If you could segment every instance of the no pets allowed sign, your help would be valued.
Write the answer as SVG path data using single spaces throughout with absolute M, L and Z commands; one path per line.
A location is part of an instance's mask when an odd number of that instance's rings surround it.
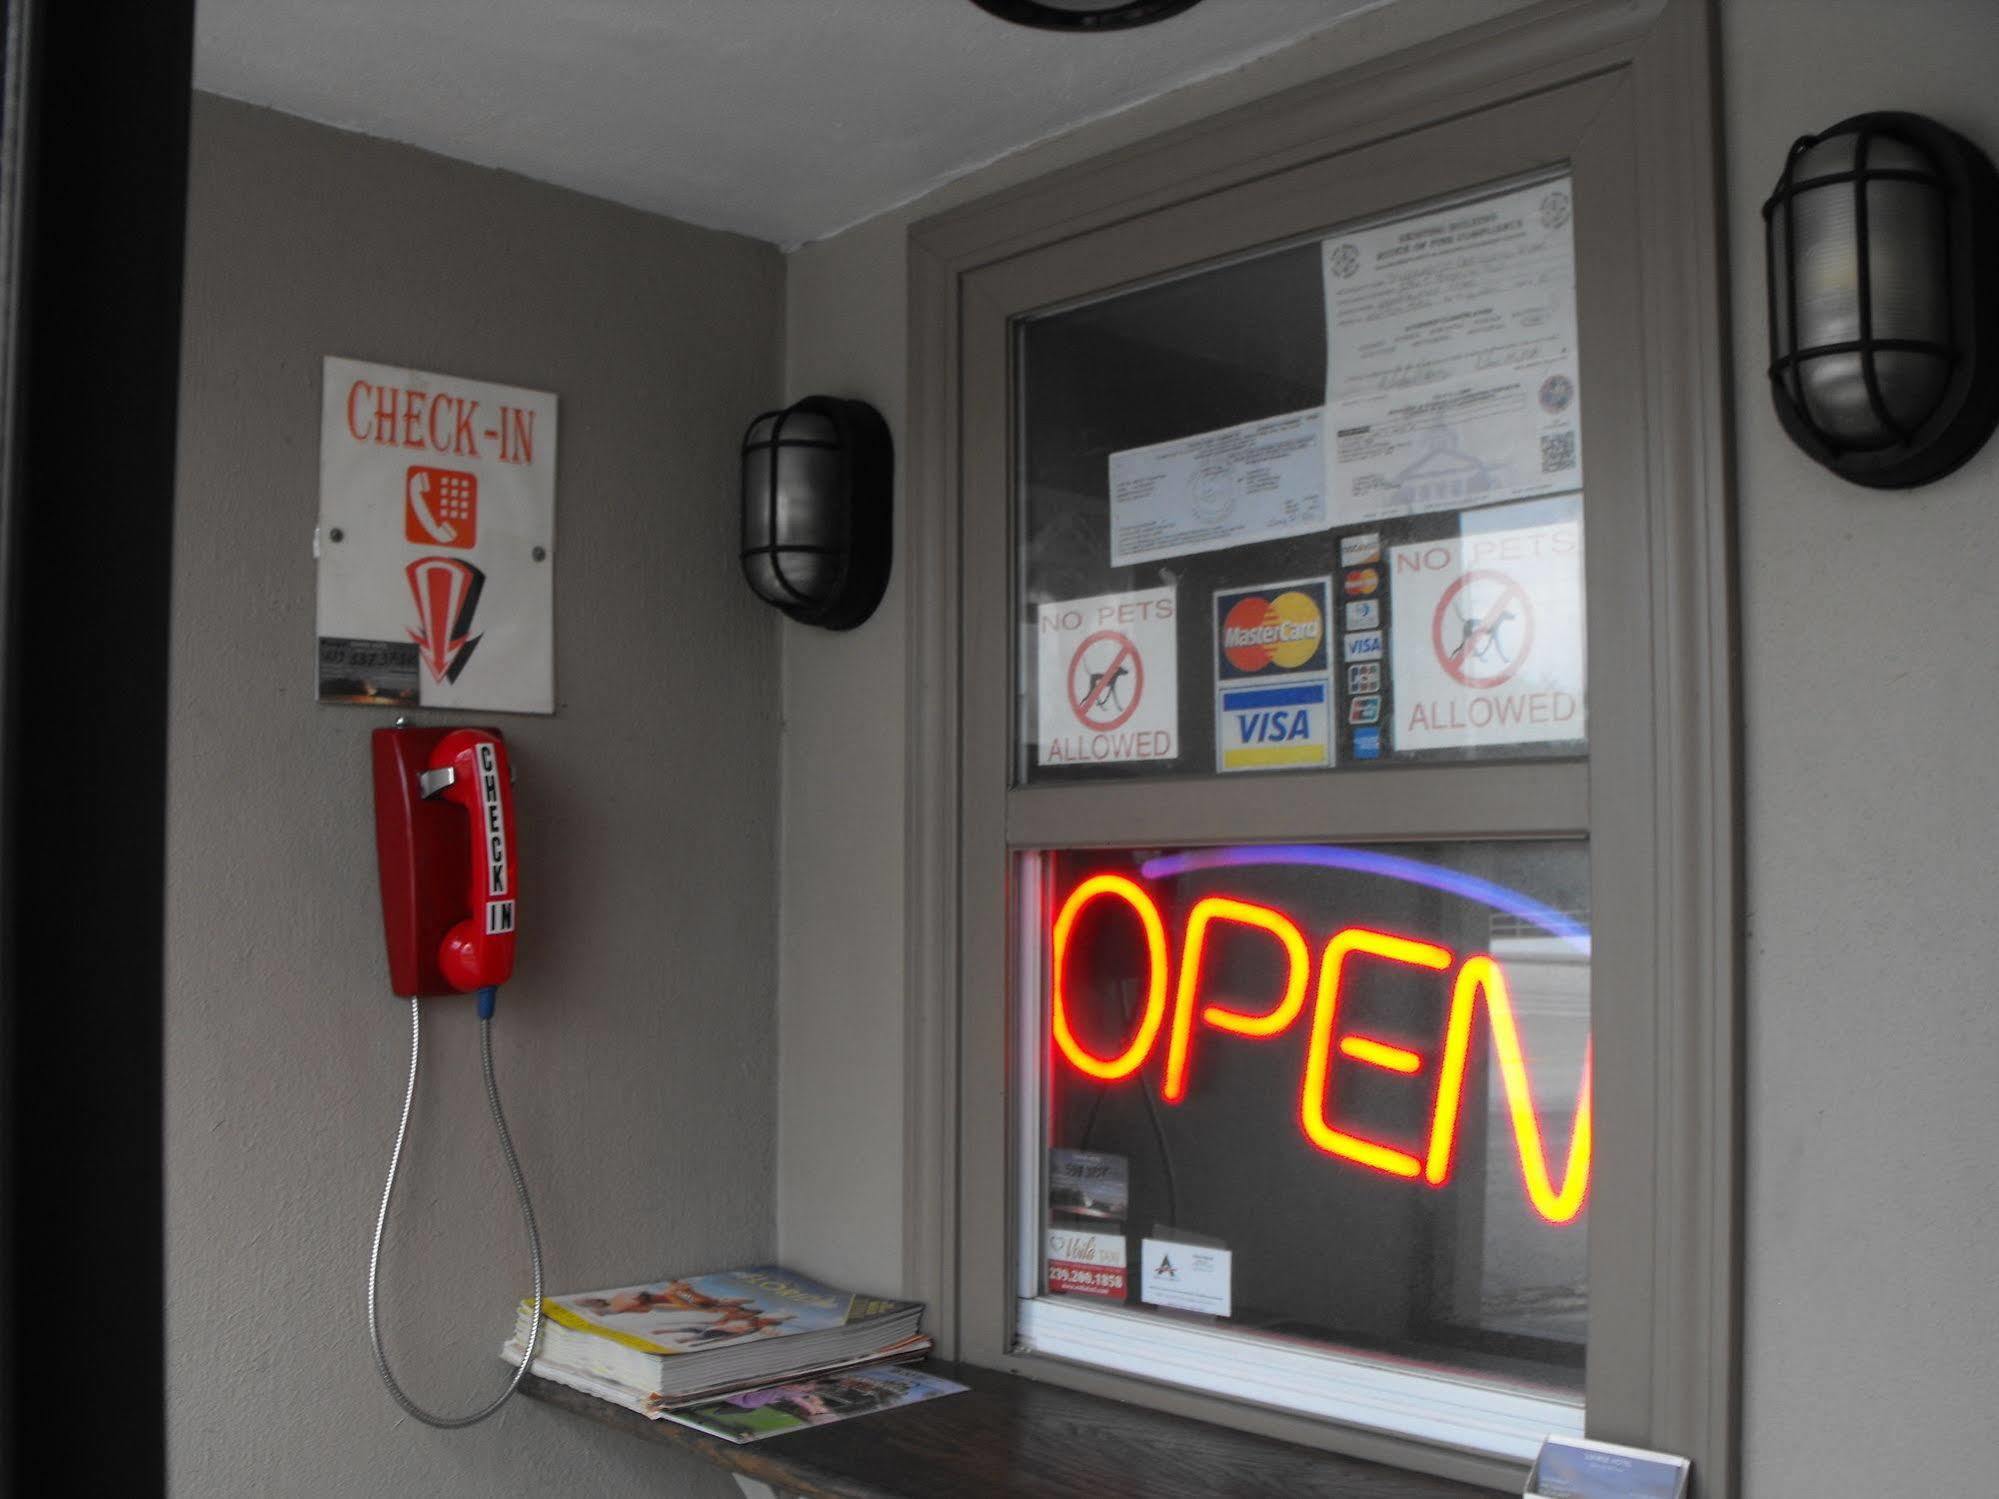
M 1567 522 L 1471 534 L 1392 548 L 1393 648 L 1395 748 L 1402 751 L 1575 740 L 1584 737 L 1583 541 L 1579 522 Z
M 1052 766 L 1174 759 L 1179 754 L 1174 588 L 1170 587 L 1040 605 L 1038 623 L 1038 751 L 1041 765 Z

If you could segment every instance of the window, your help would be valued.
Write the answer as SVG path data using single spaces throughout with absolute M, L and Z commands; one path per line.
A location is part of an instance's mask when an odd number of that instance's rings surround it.
M 1037 850 L 1017 854 L 1018 1050 L 1038 1086 L 1014 1163 L 1022 1229 L 1018 1347 L 1526 1459 L 1549 1429 L 1581 1432 L 1587 1313 L 1586 1197 L 1590 1165 L 1587 842 L 1571 841 Z M 1469 796 L 1503 797 L 1487 764 L 1586 755 L 1584 561 L 1571 177 L 1560 170 L 1470 191 L 1014 323 L 1018 424 L 1016 585 L 1018 786 L 1087 787 L 1107 780 L 1197 778 L 1290 775 L 1298 798 L 1339 798 L 1339 777 L 1399 763 L 1443 766 Z M 1216 1375 L 1218 1332 L 1244 1367 L 1282 1368 L 1281 1379 Z M 1438 1379 L 1466 1406 L 1455 1428 L 1436 1416 Z M 1150 834 L 1150 816 L 1134 807 L 1122 835 Z
M 1017 784 L 1583 754 L 1585 743 L 1580 379 L 1577 367 L 1572 180 L 1561 171 L 1445 198 L 1077 306 L 1018 319 L 1017 624 L 1035 643 L 1019 653 Z
M 1582 842 L 1514 841 L 1409 846 L 1267 845 L 1161 850 L 1104 849 L 1023 855 L 1020 872 L 1023 993 L 1019 1055 L 1044 1058 L 1037 1098 L 1021 1105 L 1022 1347 L 1432 1439 L 1476 1440 L 1525 1460 L 1549 1430 L 1580 1431 L 1587 1321 L 1587 1200 L 1591 1163 L 1587 854 Z M 1438 1383 L 1463 1408 L 1458 1432 L 1437 1416 Z
M 1437 48 L 1405 68 L 1301 91 L 917 227 L 912 239 L 914 489 L 949 501 L 914 517 L 911 1252 L 948 1344 L 973 1361 L 1452 1476 L 1515 1486 L 1540 1435 L 1565 1428 L 1691 1454 L 1710 1494 L 1728 1494 L 1733 1460 L 1734 912 L 1727 581 L 1703 8 L 1674 0 L 1646 9 L 1590 6 Z M 1467 302 L 1394 267 L 1396 244 L 1490 293 Z

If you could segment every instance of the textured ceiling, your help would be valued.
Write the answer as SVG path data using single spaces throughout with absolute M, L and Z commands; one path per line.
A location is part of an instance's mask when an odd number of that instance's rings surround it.
M 963 0 L 200 0 L 196 86 L 220 94 L 788 246 L 825 235 L 905 201 L 986 161 L 1262 54 L 1385 0 L 1212 0 L 1152 28 L 1111 35 L 1061 36 L 1003 24 Z

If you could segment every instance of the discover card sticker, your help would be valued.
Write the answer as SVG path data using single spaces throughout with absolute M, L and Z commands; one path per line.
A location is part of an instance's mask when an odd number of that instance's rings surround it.
M 1324 490 L 1323 413 L 1318 408 L 1110 454 L 1111 564 L 1120 566 L 1320 532 L 1329 526 Z

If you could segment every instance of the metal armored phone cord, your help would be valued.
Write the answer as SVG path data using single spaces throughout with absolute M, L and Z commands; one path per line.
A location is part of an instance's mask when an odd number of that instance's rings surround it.
M 420 1407 L 401 1388 L 391 1370 L 382 1340 L 377 1291 L 382 1244 L 405 1142 L 417 1083 L 420 1048 L 420 1008 L 418 999 L 411 998 L 411 1044 L 408 1080 L 387 1178 L 373 1236 L 367 1286 L 367 1308 L 370 1339 L 378 1372 L 394 1400 L 407 1414 L 432 1427 L 451 1429 L 474 1425 L 495 1413 L 513 1394 L 531 1366 L 539 1341 L 543 1284 L 541 1248 L 529 1194 L 503 1114 L 494 1075 L 491 1030 L 496 988 L 478 991 L 482 1071 L 486 1096 L 506 1164 L 511 1176 L 529 1238 L 533 1284 L 531 1305 L 536 1311 L 523 1357 L 502 1391 L 490 1403 L 470 1414 L 453 1417 L 438 1416 Z

